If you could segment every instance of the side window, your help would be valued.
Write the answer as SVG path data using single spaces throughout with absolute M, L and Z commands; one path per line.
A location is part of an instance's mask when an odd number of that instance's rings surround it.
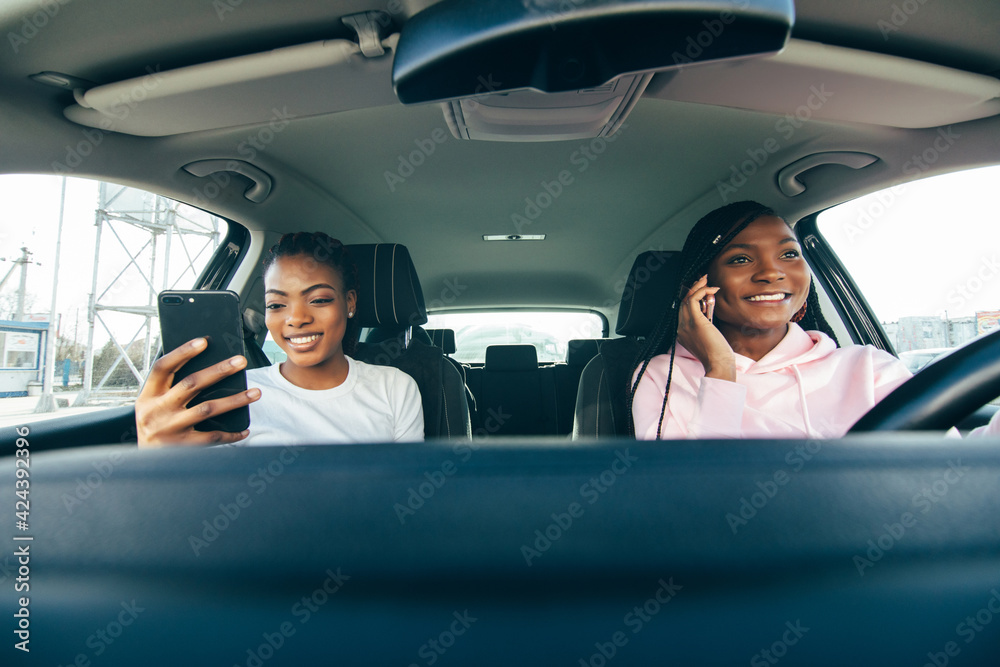
M 997 184 L 1000 180 L 1000 165 L 939 176 L 896 186 L 831 208 L 819 215 L 817 225 L 853 277 L 882 324 L 899 357 L 915 372 L 951 349 L 997 328 L 1000 322 L 1000 218 L 997 213 Z
M 262 350 L 272 364 L 282 362 L 286 360 L 287 356 L 273 339 L 269 331 L 268 332 L 265 337 L 265 341 L 262 346 Z
M 74 408 L 74 412 L 133 403 L 158 349 L 160 339 L 155 296 L 164 289 L 190 289 L 228 231 L 225 220 L 167 198 L 117 184 L 56 176 L 0 175 L 0 394 L 0 427 L 67 414 L 58 408 Z M 56 410 L 35 415 L 35 406 L 55 406 Z

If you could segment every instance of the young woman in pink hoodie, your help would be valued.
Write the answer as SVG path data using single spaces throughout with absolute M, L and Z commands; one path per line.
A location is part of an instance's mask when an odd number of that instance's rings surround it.
M 747 201 L 721 207 L 703 217 L 690 232 L 683 248 L 678 291 L 665 297 L 667 308 L 636 364 L 629 400 L 636 436 L 643 439 L 790 437 L 840 437 L 867 411 L 912 375 L 896 357 L 872 346 L 860 345 L 840 348 L 820 311 L 812 278 L 794 233 L 785 221 L 764 205 Z

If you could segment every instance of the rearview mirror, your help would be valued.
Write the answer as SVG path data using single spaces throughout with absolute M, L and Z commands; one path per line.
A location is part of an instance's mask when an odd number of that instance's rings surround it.
M 393 67 L 393 87 L 402 103 L 420 103 L 528 88 L 550 93 L 598 87 L 621 74 L 666 69 L 692 63 L 740 58 L 779 52 L 787 42 L 794 20 L 793 0 L 475 0 L 443 0 L 414 15 L 402 28 Z

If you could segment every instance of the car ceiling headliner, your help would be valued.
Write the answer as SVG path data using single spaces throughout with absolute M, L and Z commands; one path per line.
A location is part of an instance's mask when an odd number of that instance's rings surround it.
M 637 251 L 678 245 L 695 217 L 720 203 L 715 184 L 754 147 L 775 134 L 775 115 L 646 98 L 637 105 L 627 124 L 593 161 L 580 157 L 588 141 L 529 143 L 469 142 L 451 138 L 438 105 L 389 106 L 293 120 L 252 161 L 275 178 L 274 195 L 260 206 L 247 203 L 236 191 L 222 194 L 206 206 L 252 228 L 276 232 L 320 228 L 348 242 L 393 241 L 409 246 L 429 300 L 451 279 L 468 286 L 459 305 L 472 308 L 507 305 L 595 307 L 609 313 L 620 294 L 620 282 Z M 320 39 L 349 36 L 339 17 L 386 5 L 362 1 L 242 3 L 220 17 L 212 3 L 196 0 L 146 4 L 123 0 L 63 4 L 47 26 L 13 54 L 0 59 L 0 118 L 0 171 L 48 173 L 85 130 L 65 120 L 61 110 L 72 101 L 67 92 L 33 83 L 26 76 L 48 69 L 105 84 L 141 74 L 150 63 L 168 69 Z M 820 1 L 797 1 L 795 37 L 914 58 L 984 74 L 1000 72 L 1000 3 L 989 0 L 921 4 L 900 30 L 884 38 L 878 20 L 890 20 L 895 3 L 885 0 Z M 853 194 L 883 185 L 929 131 L 811 122 L 796 133 L 738 196 L 765 200 L 793 219 Z M 108 134 L 75 174 L 119 181 L 192 202 L 197 180 L 178 169 L 195 158 L 238 157 L 233 149 L 257 130 L 244 127 L 157 138 Z M 849 181 L 817 174 L 807 193 L 790 202 L 775 190 L 773 175 L 779 167 L 819 150 L 867 150 L 884 162 Z M 385 173 L 440 128 L 448 136 L 404 182 L 389 187 Z M 511 214 L 525 215 L 526 198 L 535 198 L 566 169 L 574 180 L 530 225 L 515 229 Z M 20 30 L 24 17 L 41 9 L 42 2 L 7 2 L 0 7 L 2 34 Z M 482 234 L 546 233 L 545 242 L 484 243 Z M 955 164 L 992 159 L 989 144 L 954 152 Z M 404 2 L 394 18 L 398 24 L 430 2 Z M 976 131 L 996 134 L 996 118 L 966 124 Z

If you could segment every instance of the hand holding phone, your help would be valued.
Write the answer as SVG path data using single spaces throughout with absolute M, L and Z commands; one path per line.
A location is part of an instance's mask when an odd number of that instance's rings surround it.
M 679 307 L 676 342 L 681 345 L 703 364 L 707 377 L 735 381 L 735 353 L 726 338 L 713 322 L 717 294 L 721 288 L 708 284 L 708 275 L 703 275 L 688 290 Z
M 237 295 L 230 291 L 161 292 L 159 302 L 162 342 L 165 353 L 154 365 L 136 403 L 136 419 L 140 447 L 170 444 L 204 444 L 232 442 L 246 437 L 249 424 L 249 404 L 259 398 L 260 390 L 246 390 L 245 359 Z

